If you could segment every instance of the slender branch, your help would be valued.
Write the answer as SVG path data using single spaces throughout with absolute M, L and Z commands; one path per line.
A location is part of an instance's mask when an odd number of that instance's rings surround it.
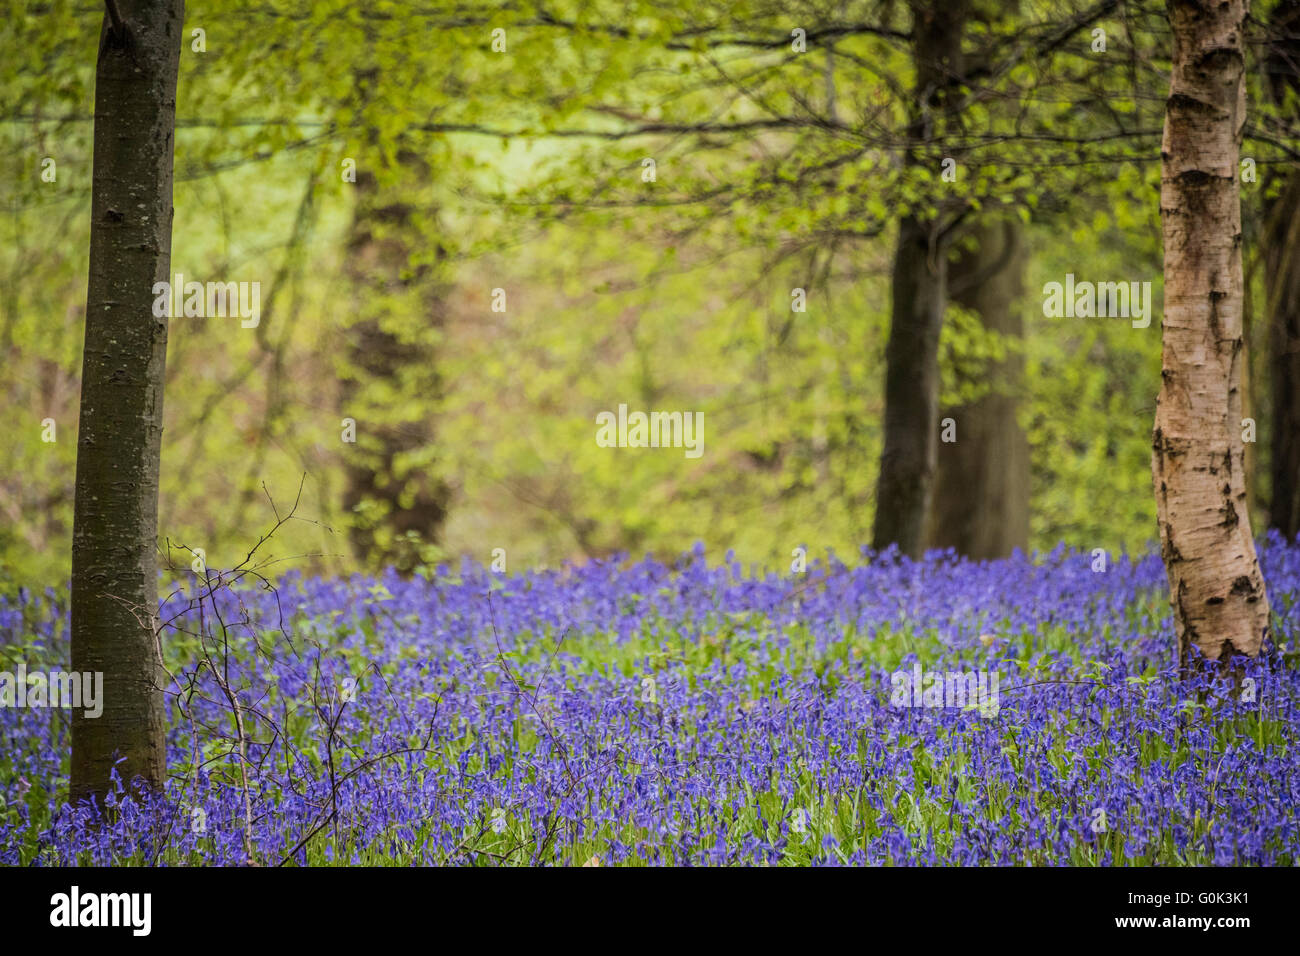
M 126 32 L 125 25 L 117 5 L 117 0 L 105 0 L 108 15 L 111 22 L 111 32 L 120 38 L 126 37 Z

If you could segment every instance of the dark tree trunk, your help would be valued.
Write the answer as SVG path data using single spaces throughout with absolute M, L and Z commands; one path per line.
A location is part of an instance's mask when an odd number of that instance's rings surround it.
M 892 294 L 890 335 L 886 350 L 884 438 L 876 496 L 873 547 L 879 551 L 895 543 L 903 554 L 918 558 L 923 548 L 926 517 L 931 497 L 935 466 L 939 403 L 938 344 L 946 298 L 946 247 L 938 219 L 909 214 L 900 223 L 891 280 Z M 969 5 L 968 0 L 912 0 L 913 52 L 916 70 L 914 113 L 909 128 L 909 139 L 918 144 L 933 140 L 935 112 L 943 108 L 947 92 L 961 81 L 963 73 L 962 36 Z M 922 160 L 910 152 L 906 161 L 912 165 Z
M 350 536 L 354 553 L 363 561 L 391 566 L 410 574 L 421 562 L 420 545 L 439 542 L 451 494 L 445 481 L 436 473 L 435 416 L 443 388 L 437 365 L 437 345 L 443 329 L 446 291 L 434 265 L 412 265 L 412 256 L 430 241 L 418 222 L 419 215 L 435 216 L 431 202 L 417 208 L 418 197 L 429 195 L 430 169 L 418 154 L 403 149 L 397 156 L 402 166 L 402 183 L 391 192 L 383 190 L 370 170 L 359 171 L 356 186 L 358 193 L 346 268 L 354 289 L 357 314 L 349 329 L 348 363 L 342 386 L 342 414 L 356 420 L 356 444 L 349 450 L 343 506 L 353 514 Z M 385 400 L 385 393 L 401 395 L 413 408 L 394 408 Z
M 1300 175 L 1290 170 L 1271 173 L 1265 183 L 1265 194 L 1275 193 L 1275 198 L 1264 205 L 1265 300 L 1269 326 L 1269 358 L 1272 398 L 1271 443 L 1271 504 L 1268 523 L 1291 540 L 1300 532 Z M 1300 0 L 1285 0 L 1275 8 L 1269 22 L 1268 53 L 1265 60 L 1270 100 L 1280 107 L 1300 92 Z
M 959 385 L 981 389 L 982 394 L 966 404 L 941 410 L 940 417 L 954 419 L 957 441 L 940 444 L 927 539 L 932 548 L 949 548 L 975 560 L 1007 557 L 1015 548 L 1027 549 L 1029 522 L 1029 450 L 1027 438 L 1017 419 L 1024 361 L 1018 347 L 1023 341 L 1022 299 L 1024 290 L 1025 253 L 1021 225 L 1013 219 L 985 220 L 965 233 L 977 243 L 974 249 L 960 251 L 949 264 L 948 289 L 950 300 L 976 313 L 984 329 L 1005 339 L 1008 349 L 1002 359 L 961 364 L 955 371 Z
M 1271 503 L 1269 524 L 1291 540 L 1300 530 L 1300 177 L 1291 173 L 1278 196 L 1267 206 L 1264 244 L 1266 304 L 1269 320 L 1269 358 L 1272 398 L 1271 445 Z
M 878 485 L 873 545 L 879 551 L 895 543 L 903 554 L 918 558 L 923 548 L 923 534 L 935 468 L 939 402 L 938 345 L 946 299 L 946 253 L 931 237 L 932 224 L 909 218 L 900 224 L 892 276 L 891 329 L 885 357 L 886 365 L 884 441 Z
M 71 666 L 75 672 L 103 672 L 103 713 L 91 719 L 75 708 L 71 713 L 71 798 L 102 797 L 110 789 L 110 770 L 115 767 L 125 783 L 138 778 L 159 789 L 165 778 L 164 706 L 157 631 L 156 527 L 165 360 L 168 320 L 153 315 L 154 283 L 170 280 L 175 102 L 184 13 L 183 0 L 117 0 L 125 27 L 119 35 L 106 16 L 99 47 L 95 100 L 90 253 L 75 491 L 71 605 Z

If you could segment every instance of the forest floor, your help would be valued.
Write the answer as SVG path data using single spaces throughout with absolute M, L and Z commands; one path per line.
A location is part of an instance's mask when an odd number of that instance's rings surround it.
M 1179 680 L 1162 566 L 1156 557 L 1114 557 L 1102 571 L 1092 554 L 1066 551 L 978 564 L 936 554 L 919 563 L 866 555 L 850 565 L 818 561 L 801 574 L 747 574 L 729 558 L 709 563 L 700 548 L 675 563 L 604 561 L 558 570 L 505 575 L 468 565 L 413 578 L 310 579 L 288 574 L 269 588 L 247 576 L 194 604 L 197 578 L 164 602 L 170 783 L 163 795 L 115 794 L 106 812 L 67 805 L 68 710 L 0 706 L 0 864 L 754 864 L 1291 864 L 1300 860 L 1300 684 L 1292 613 L 1300 587 L 1300 549 L 1270 542 L 1261 555 L 1277 625 L 1275 652 L 1246 666 L 1244 678 Z M 66 591 L 0 598 L 0 672 L 30 674 L 68 666 Z

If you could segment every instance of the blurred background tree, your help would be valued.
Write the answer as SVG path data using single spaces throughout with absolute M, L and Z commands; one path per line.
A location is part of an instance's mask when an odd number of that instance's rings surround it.
M 170 336 L 159 542 L 205 548 L 211 566 L 234 564 L 271 518 L 266 498 L 291 499 L 304 473 L 303 521 L 283 530 L 278 552 L 310 570 L 339 573 L 388 563 L 406 571 L 463 554 L 485 562 L 505 547 L 511 569 L 621 551 L 677 555 L 697 540 L 746 561 L 786 567 L 795 546 L 852 556 L 872 539 L 885 419 L 885 362 L 898 225 L 907 216 L 960 218 L 948 248 L 935 406 L 959 422 L 956 444 L 939 443 L 924 542 L 987 558 L 1018 546 L 1141 549 L 1156 537 L 1148 458 L 1159 367 L 1158 135 L 1169 61 L 1163 6 L 1157 2 L 971 4 L 960 41 L 967 66 L 925 143 L 908 134 L 917 100 L 914 5 L 901 2 L 559 3 L 536 7 L 222 1 L 188 6 L 179 88 L 173 268 L 191 279 L 262 282 L 262 320 L 255 330 L 229 318 L 174 319 Z M 49 585 L 67 579 L 86 261 L 94 52 L 102 10 L 67 0 L 42 0 L 13 15 L 0 43 L 0 153 L 6 157 L 0 249 L 0 456 L 0 577 L 10 584 Z M 1283 465 L 1289 346 L 1270 346 L 1290 297 L 1269 291 L 1284 267 L 1249 263 L 1296 247 L 1263 238 L 1297 162 L 1294 93 L 1273 92 L 1288 0 L 1255 5 L 1247 149 L 1263 173 L 1246 201 L 1253 407 L 1260 429 L 1253 470 L 1262 502 L 1296 469 Z M 1157 316 L 1146 330 L 1121 319 L 1046 318 L 1040 290 L 1068 273 L 1096 281 L 1153 281 Z M 704 412 L 704 454 L 598 447 L 594 416 L 618 408 Z M 957 182 L 943 181 L 943 158 L 958 159 Z M 356 443 L 344 441 L 342 419 L 356 420 Z M 804 289 L 807 311 L 793 311 L 793 289 Z

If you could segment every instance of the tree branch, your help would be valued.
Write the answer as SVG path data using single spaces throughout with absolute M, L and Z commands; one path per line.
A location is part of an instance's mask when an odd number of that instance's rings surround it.
M 107 11 L 111 24 L 111 32 L 120 38 L 126 37 L 126 32 L 125 25 L 117 5 L 117 0 L 105 0 Z

